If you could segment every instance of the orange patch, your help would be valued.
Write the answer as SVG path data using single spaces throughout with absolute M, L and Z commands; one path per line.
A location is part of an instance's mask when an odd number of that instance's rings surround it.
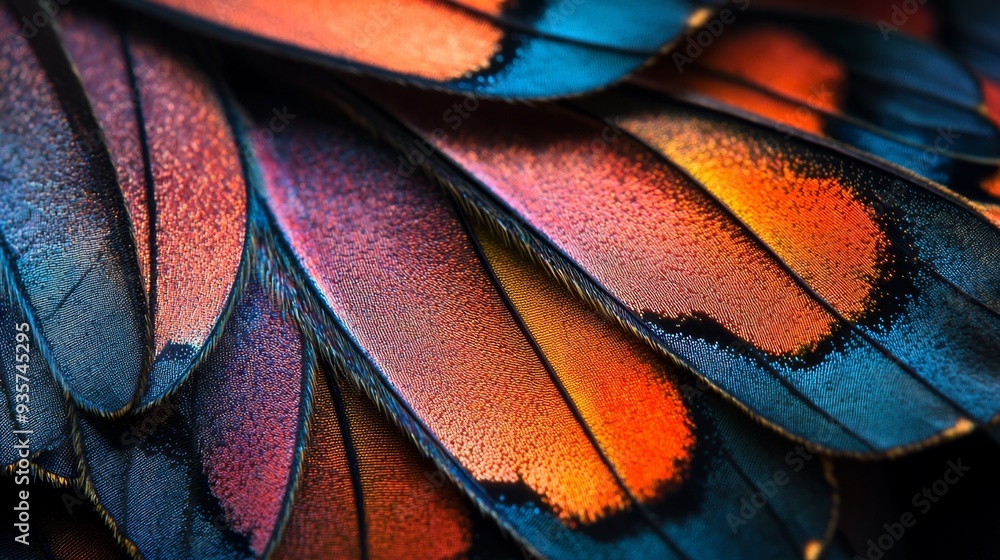
M 468 552 L 471 545 L 471 512 L 453 486 L 432 483 L 439 472 L 375 408 L 373 404 L 346 383 L 337 382 L 349 426 L 341 426 L 326 376 L 321 373 L 316 380 L 313 422 L 299 487 L 281 543 L 275 553 L 274 558 L 361 558 L 360 536 L 355 495 L 342 430 L 349 430 L 361 478 L 367 534 L 368 559 L 410 558 L 421 559 L 457 558 Z
M 781 27 L 755 27 L 744 30 L 734 30 L 707 50 L 697 62 L 708 68 L 747 80 L 807 106 L 831 112 L 838 112 L 840 92 L 845 80 L 845 71 L 841 63 L 827 54 L 806 37 Z
M 1000 127 L 1000 83 L 981 76 L 980 79 L 983 88 L 985 104 L 988 116 Z
M 797 104 L 744 85 L 719 75 L 704 72 L 696 68 L 692 68 L 677 81 L 680 91 L 689 90 L 716 99 L 753 114 L 758 115 L 795 129 L 825 137 L 824 126 L 825 119 L 821 113 L 807 106 Z
M 991 196 L 1000 199 L 1000 169 L 997 169 L 993 174 L 983 179 L 980 184 L 982 189 Z
M 511 2 L 504 0 L 454 0 L 455 3 L 465 6 L 482 13 L 494 16 L 500 16 L 507 5 L 511 4 Z
M 503 30 L 466 10 L 433 0 L 308 0 L 292 2 L 275 2 L 271 0 L 150 0 L 155 3 L 228 27 L 281 43 L 331 56 L 404 74 L 440 81 L 455 79 L 484 68 L 499 51 Z
M 683 174 L 663 162 L 658 156 L 613 128 L 573 117 L 552 107 L 527 109 L 482 101 L 475 114 L 454 131 L 431 139 L 448 156 L 474 176 L 576 262 L 630 310 L 653 313 L 665 318 L 678 318 L 697 313 L 709 316 L 738 337 L 775 354 L 797 352 L 827 336 L 835 319 L 809 297 L 769 255 Z M 426 135 L 441 125 L 433 119 L 454 102 L 449 97 L 433 99 L 419 94 L 395 95 L 372 87 L 365 91 Z M 722 158 L 725 163 L 736 164 L 733 158 Z M 439 103 L 442 110 L 430 110 Z
M 882 254 L 888 243 L 876 222 L 871 208 L 852 197 L 837 172 L 788 153 L 779 145 L 754 138 L 719 121 L 708 121 L 681 111 L 670 111 L 658 114 L 639 113 L 623 120 L 624 126 L 650 142 L 699 181 L 726 205 L 821 296 L 849 318 L 855 318 L 865 311 L 874 283 L 882 274 Z
M 534 264 L 517 253 L 479 225 L 476 234 L 491 266 L 510 300 L 602 448 L 632 494 L 642 501 L 652 501 L 662 497 L 665 490 L 680 483 L 688 467 L 695 442 L 692 423 L 680 394 L 671 381 L 665 360 L 639 341 L 599 315 Z

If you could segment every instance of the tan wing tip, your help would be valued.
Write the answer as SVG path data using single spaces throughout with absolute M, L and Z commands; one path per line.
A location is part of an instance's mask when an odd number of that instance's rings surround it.
M 972 432 L 976 427 L 975 423 L 968 419 L 960 418 L 953 426 L 944 431 L 944 436 L 956 436 Z
M 713 8 L 703 7 L 692 12 L 687 21 L 687 25 L 689 29 L 694 29 L 701 26 L 711 17 L 714 12 Z
M 823 550 L 823 543 L 818 540 L 811 540 L 806 543 L 803 552 L 805 560 L 817 560 L 820 556 Z

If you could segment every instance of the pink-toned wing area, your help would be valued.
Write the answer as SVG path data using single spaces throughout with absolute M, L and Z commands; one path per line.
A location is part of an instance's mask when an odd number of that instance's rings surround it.
M 231 529 L 246 536 L 257 555 L 264 554 L 283 517 L 285 504 L 294 484 L 306 408 L 302 405 L 314 374 L 304 359 L 303 342 L 297 326 L 282 314 L 274 300 L 254 284 L 249 286 L 217 346 L 193 381 L 196 430 L 205 474 L 212 492 L 218 499 Z
M 276 139 L 273 146 L 257 143 L 266 197 L 297 256 L 320 289 L 326 304 L 384 375 L 390 386 L 465 469 L 479 481 L 527 485 L 566 522 L 591 522 L 627 506 L 628 499 L 602 461 L 490 281 L 444 194 L 420 176 L 394 177 L 392 157 L 349 128 L 305 124 Z
M 416 449 L 357 389 L 340 379 L 329 381 L 327 375 L 317 377 L 313 416 L 308 446 L 293 507 L 275 558 L 282 559 L 313 558 L 357 558 L 388 559 L 405 557 L 427 560 L 465 557 L 472 545 L 472 511 L 453 485 L 447 484 L 433 463 L 419 455 Z M 353 467 L 362 487 L 356 488 L 351 475 Z
M 540 227 L 549 241 L 594 275 L 597 281 L 628 307 L 672 319 L 706 315 L 739 337 L 773 354 L 793 353 L 812 346 L 829 334 L 835 319 L 816 303 L 715 201 L 693 183 L 691 179 L 612 126 L 604 127 L 555 108 L 531 111 L 482 101 L 473 115 L 451 130 L 435 120 L 452 103 L 415 93 L 404 97 L 368 84 L 365 91 L 427 137 L 527 221 Z M 635 277 L 648 278 L 647 282 L 635 283 Z
M 75 415 L 78 451 L 85 462 L 85 483 L 100 502 L 107 517 L 131 549 L 146 559 L 264 557 L 274 546 L 287 515 L 300 468 L 306 433 L 314 371 L 297 324 L 281 311 L 278 300 L 252 275 L 210 353 L 180 390 L 144 412 L 116 421 L 103 421 L 86 414 Z
M 81 12 L 63 16 L 67 48 L 80 72 L 116 164 L 139 244 L 139 253 L 153 317 L 154 363 L 144 404 L 155 402 L 176 388 L 186 378 L 229 301 L 243 252 L 246 226 L 247 199 L 238 150 L 210 76 L 198 67 L 192 57 L 165 48 L 146 30 L 133 30 L 121 35 L 107 22 Z M 148 161 L 142 161 L 143 141 L 148 152 Z
M 140 127 L 137 117 L 130 72 L 124 54 L 121 38 L 108 21 L 65 9 L 58 15 L 64 46 L 74 61 L 102 129 L 92 132 L 91 140 L 96 143 L 104 139 L 117 169 L 119 183 L 124 194 L 133 228 L 141 271 L 148 298 L 151 263 L 151 238 L 148 195 Z
M 500 49 L 503 30 L 482 18 L 458 7 L 434 0 L 356 0 L 332 2 L 320 0 L 278 3 L 267 0 L 219 0 L 208 2 L 196 0 L 155 0 L 152 4 L 285 45 L 421 78 L 442 81 L 459 78 L 487 67 Z
M 274 558 L 282 560 L 321 557 L 350 559 L 362 557 L 361 529 L 349 458 L 334 401 L 327 382 L 323 376 L 318 376 L 314 393 L 313 414 L 309 428 L 309 443 L 303 457 L 303 463 L 293 504 L 280 544 L 275 551 Z
M 728 497 L 751 485 L 720 450 L 705 408 L 681 396 L 682 376 L 648 347 L 573 295 L 539 265 L 504 242 L 426 177 L 403 165 L 405 158 L 366 136 L 355 126 L 304 109 L 302 119 L 271 142 L 254 142 L 252 177 L 266 208 L 267 230 L 275 235 L 276 255 L 287 262 L 309 293 L 303 314 L 312 332 L 344 366 L 351 379 L 363 385 L 441 467 L 521 541 L 546 557 L 641 557 L 676 558 L 704 548 L 700 536 L 726 530 L 723 509 L 701 499 Z M 786 522 L 781 513 L 775 525 L 762 524 L 761 532 L 773 535 L 778 546 L 801 546 L 797 539 L 779 535 Z M 352 429 L 362 481 L 365 476 L 363 435 Z M 266 103 L 250 101 L 256 123 L 267 118 Z M 718 550 L 744 545 L 740 540 L 720 539 Z M 713 481 L 691 475 L 712 468 Z M 344 463 L 336 450 L 324 464 Z M 337 547 L 350 548 L 350 537 L 340 537 Z M 357 530 L 375 530 L 374 520 Z

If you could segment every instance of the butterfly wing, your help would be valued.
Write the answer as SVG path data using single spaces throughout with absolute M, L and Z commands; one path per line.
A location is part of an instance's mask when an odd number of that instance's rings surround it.
M 990 380 L 995 372 L 986 352 L 973 357 L 986 341 L 941 328 L 935 306 L 965 302 L 963 314 L 944 314 L 969 325 L 960 332 L 983 332 L 971 326 L 995 320 L 996 284 L 992 279 L 995 229 L 963 207 L 920 189 L 900 191 L 896 179 L 877 170 L 837 169 L 827 184 L 838 224 L 848 224 L 853 212 L 863 230 L 802 235 L 801 253 L 827 284 L 827 291 L 786 253 L 795 238 L 784 234 L 780 242 L 728 200 L 698 185 L 710 178 L 737 191 L 747 178 L 726 182 L 721 172 L 780 166 L 795 142 L 757 154 L 730 149 L 723 158 L 706 157 L 713 169 L 696 167 L 702 163 L 656 152 L 623 122 L 602 124 L 556 108 L 525 110 L 513 106 L 481 102 L 473 117 L 450 131 L 426 108 L 451 106 L 452 100 L 395 96 L 368 83 L 366 93 L 407 126 L 393 141 L 408 153 L 399 159 L 401 172 L 422 160 L 471 204 L 485 209 L 601 306 L 690 366 L 764 418 L 790 432 L 841 451 L 876 453 L 972 427 L 965 418 L 987 421 L 996 413 Z M 885 279 L 901 277 L 877 255 L 904 252 L 902 264 L 916 257 L 893 230 L 883 231 L 881 215 L 904 210 L 911 213 L 906 230 L 920 236 L 919 260 L 933 261 L 929 275 L 949 299 L 924 298 L 908 311 L 930 330 L 904 338 L 907 355 L 901 360 L 874 329 L 866 332 L 856 327 L 861 317 L 880 317 L 875 300 L 912 297 Z M 819 196 L 808 164 L 802 168 L 760 178 L 761 185 L 784 189 L 780 195 L 754 189 L 740 191 L 747 197 L 760 196 L 751 212 L 762 212 L 769 205 L 780 214 L 767 222 L 773 226 L 795 225 L 802 233 L 822 228 L 823 206 L 791 203 L 795 196 Z M 662 117 L 674 122 L 674 141 L 696 134 L 690 146 L 713 146 L 710 156 L 741 140 L 701 134 L 713 126 L 730 127 L 721 118 L 696 125 L 683 110 Z M 955 356 L 967 356 L 981 376 L 968 376 L 969 367 L 958 367 L 939 385 L 922 377 L 939 375 L 939 362 L 922 360 L 944 340 L 954 340 Z M 859 371 L 885 389 L 858 394 L 850 377 Z M 385 114 L 360 110 L 378 130 L 400 130 Z M 848 199 L 840 186 L 867 189 L 872 180 L 884 190 Z M 848 263 L 819 262 L 823 254 L 870 263 L 850 273 Z M 947 256 L 947 247 L 963 247 L 964 275 Z M 794 159 L 819 164 L 828 156 L 812 150 Z M 843 393 L 872 398 L 867 405 L 843 404 Z M 425 145 L 442 150 L 445 161 L 418 152 Z M 891 402 L 895 412 L 896 424 L 877 412 Z M 781 136 L 760 130 L 773 145 Z M 888 240 L 884 249 L 878 245 L 878 235 Z M 630 107 L 610 101 L 604 107 Z M 968 233 L 966 242 L 953 238 Z
M 825 7 L 832 12 L 802 14 L 797 12 L 822 12 L 824 7 L 782 7 L 782 11 L 763 10 L 740 22 L 696 58 L 686 57 L 681 50 L 641 74 L 635 82 L 688 99 L 706 98 L 722 103 L 721 110 L 733 107 L 761 118 L 789 133 L 812 135 L 833 139 L 891 162 L 943 185 L 974 202 L 988 217 L 995 217 L 997 209 L 996 187 L 1000 154 L 1000 131 L 982 109 L 989 81 L 982 80 L 957 58 L 927 38 L 919 39 L 895 27 L 901 17 L 868 12 L 861 6 L 841 6 L 842 14 L 835 5 Z
M 199 65 L 194 54 L 179 48 L 168 48 L 149 27 L 116 28 L 112 22 L 81 11 L 64 10 L 60 13 L 63 42 L 81 76 L 114 161 L 137 239 L 142 274 L 151 312 L 153 362 L 148 389 L 140 404 L 145 407 L 158 402 L 177 389 L 201 359 L 230 308 L 244 251 L 247 222 L 246 190 L 236 146 L 210 74 Z
M 221 0 L 210 3 L 182 0 L 141 0 L 128 3 L 147 11 L 248 44 L 328 64 L 369 72 L 426 86 L 495 97 L 542 98 L 582 93 L 614 83 L 635 70 L 710 11 L 709 4 L 688 0 L 631 1 L 609 5 L 604 3 L 506 2 L 454 2 L 435 0 L 381 0 L 377 2 L 297 2 L 280 5 L 263 0 Z
M 574 298 L 545 273 L 473 223 L 442 192 L 419 175 L 397 176 L 395 155 L 325 109 L 306 111 L 307 101 L 287 101 L 302 108 L 302 122 L 268 142 L 254 141 L 251 180 L 268 209 L 268 224 L 282 268 L 298 271 L 299 301 L 309 301 L 302 315 L 314 334 L 476 502 L 533 551 L 544 556 L 618 557 L 623 556 L 693 557 L 733 553 L 759 546 L 779 555 L 821 550 L 831 502 L 816 461 L 806 464 L 782 498 L 744 531 L 730 527 L 731 496 L 752 496 L 776 470 L 785 471 L 786 446 L 749 426 L 732 408 L 702 390 L 684 391 L 685 379 L 651 351 Z M 271 101 L 250 98 L 250 122 L 259 126 Z
M 5 6 L 0 11 L 2 33 L 12 38 L 3 51 L 4 78 L 0 82 L 0 135 L 0 166 L 4 171 L 0 193 L 0 259 L 9 292 L 16 305 L 22 307 L 40 353 L 56 382 L 86 409 L 110 415 L 123 413 L 144 387 L 144 355 L 147 339 L 144 301 L 135 250 L 122 197 L 114 179 L 114 169 L 102 144 L 90 138 L 98 130 L 51 28 L 42 29 L 29 42 L 18 31 L 18 14 Z

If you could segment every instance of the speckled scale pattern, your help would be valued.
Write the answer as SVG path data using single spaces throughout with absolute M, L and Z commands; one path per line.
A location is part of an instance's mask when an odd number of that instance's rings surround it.
M 482 504 L 512 526 L 518 536 L 545 555 L 615 557 L 631 554 L 673 557 L 679 554 L 711 554 L 700 541 L 725 527 L 724 507 L 711 505 L 731 494 L 750 491 L 738 464 L 761 461 L 765 455 L 742 456 L 733 463 L 717 448 L 710 421 L 693 423 L 707 439 L 695 441 L 678 390 L 647 351 L 623 340 L 623 335 L 566 294 L 556 302 L 573 302 L 557 314 L 584 319 L 572 325 L 581 344 L 622 352 L 613 363 L 646 363 L 622 391 L 641 395 L 613 409 L 628 418 L 611 419 L 611 411 L 598 410 L 601 398 L 585 362 L 576 363 L 554 345 L 541 327 L 542 348 L 532 347 L 514 311 L 500 293 L 458 213 L 441 191 L 419 175 L 398 176 L 392 152 L 366 138 L 348 124 L 307 114 L 301 125 L 269 143 L 254 143 L 259 187 L 283 242 L 314 285 L 332 323 L 315 327 L 322 340 L 336 348 L 345 348 L 333 332 L 346 336 L 348 371 L 361 382 L 385 388 L 387 409 L 408 414 L 410 429 L 428 430 L 432 452 Z M 799 506 L 789 505 L 786 512 L 739 538 L 716 539 L 711 549 L 720 555 L 740 549 L 750 539 L 767 541 L 774 551 L 815 547 L 830 509 L 811 507 L 808 522 L 785 515 Z M 620 441 L 639 442 L 645 453 L 665 453 L 675 458 L 658 464 L 659 472 L 644 474 Z M 826 485 L 810 470 L 800 490 L 788 494 L 789 499 L 829 504 Z M 645 422 L 677 436 L 663 441 L 629 430 L 630 425 Z M 712 399 L 698 402 L 699 417 L 732 414 Z M 713 473 L 709 491 L 701 490 L 701 468 Z M 744 435 L 732 432 L 722 437 L 738 448 Z M 774 441 L 762 440 L 746 447 L 771 449 Z M 566 396 L 558 392 L 552 374 L 563 379 Z M 698 470 L 688 487 L 687 460 Z M 530 272 L 514 271 L 512 275 L 538 278 L 539 268 Z M 608 527 L 628 525 L 636 530 L 621 534 Z M 553 374 L 540 357 L 551 351 Z M 596 441 L 580 431 L 582 425 L 594 430 Z M 650 406 L 665 406 L 666 413 L 645 411 Z M 620 468 L 626 479 L 623 483 L 611 475 Z M 572 404 L 583 416 L 579 421 L 567 407 Z M 641 515 L 636 496 L 650 509 Z M 267 118 L 256 103 L 256 118 Z
M 698 169 L 665 157 L 628 134 L 628 115 L 610 111 L 621 105 L 612 94 L 595 97 L 587 109 L 609 115 L 608 125 L 556 108 L 523 108 L 485 101 L 456 128 L 435 119 L 455 101 L 435 94 L 395 96 L 390 88 L 358 81 L 365 93 L 419 133 L 466 173 L 470 182 L 456 181 L 456 187 L 498 216 L 516 217 L 513 224 L 549 250 L 548 257 L 616 313 L 771 424 L 832 448 L 867 454 L 918 442 L 969 425 L 966 413 L 873 341 L 874 331 L 861 331 L 848 322 L 852 315 L 871 313 L 875 301 L 902 296 L 882 283 L 897 276 L 881 224 L 875 221 L 872 200 L 856 197 L 836 183 L 842 170 L 833 155 L 826 179 L 798 181 L 792 168 L 786 166 L 787 180 L 821 197 L 822 208 L 837 208 L 838 221 L 850 216 L 848 232 L 804 227 L 798 216 L 809 216 L 814 205 L 797 205 L 792 198 L 775 196 L 752 208 L 752 212 L 784 212 L 790 223 L 799 223 L 796 235 L 772 235 L 749 223 L 692 176 Z M 727 153 L 718 142 L 712 164 L 734 172 L 753 173 L 770 165 L 764 155 L 753 164 L 741 153 Z M 979 378 L 961 389 L 963 405 L 976 404 L 979 417 L 988 417 L 990 397 L 978 398 L 973 387 L 990 387 Z M 979 275 L 987 272 L 993 249 L 987 243 L 961 255 Z M 806 267 L 791 267 L 778 257 L 794 252 L 826 278 L 815 285 L 800 281 Z M 952 334 L 942 327 L 906 339 L 907 351 Z M 854 394 L 858 377 L 880 380 L 848 404 L 842 397 L 845 391 Z M 973 364 L 988 378 L 989 363 L 972 356 L 965 364 Z M 961 210 L 938 201 L 935 212 L 962 214 Z M 943 253 L 944 240 L 925 248 L 928 255 Z M 989 315 L 967 307 L 970 315 L 989 322 Z M 734 188 L 736 192 L 752 197 L 761 189 Z M 841 306 L 840 313 L 821 298 L 824 294 Z M 928 245 L 941 238 L 928 233 L 923 238 Z M 895 412 L 888 419 L 879 412 L 888 406 Z M 959 353 L 975 347 L 962 342 Z M 693 144 L 712 146 L 711 138 Z M 769 221 L 781 231 L 784 221 Z
M 32 456 L 51 451 L 65 445 L 69 437 L 68 409 L 61 390 L 52 377 L 38 349 L 38 345 L 25 319 L 24 313 L 14 298 L 4 276 L 0 270 L 0 337 L 11 342 L 0 346 L 0 384 L 4 402 L 0 409 L 0 416 L 9 428 L 2 436 L 3 445 L 0 466 L 15 464 L 20 458 L 21 443 L 28 437 L 29 444 L 27 448 Z M 25 405 L 30 413 L 23 415 L 27 422 L 18 421 L 17 404 Z M 13 430 L 30 430 L 25 434 L 15 434 Z
M 308 399 L 312 384 L 311 364 L 305 363 L 303 341 L 297 327 L 257 285 L 250 285 L 217 345 L 193 383 L 196 437 L 209 487 L 222 506 L 231 530 L 248 536 L 251 548 L 259 555 L 264 554 L 285 513 L 284 509 L 297 475 Z
M 744 492 L 743 484 L 757 484 L 771 474 L 766 465 L 773 465 L 783 446 L 765 438 L 759 439 L 741 427 L 731 407 L 692 385 L 692 380 L 625 331 L 582 302 L 524 253 L 505 244 L 500 237 L 481 224 L 474 226 L 479 243 L 505 294 L 574 402 L 593 434 L 633 494 L 646 505 L 665 533 L 690 557 L 723 557 L 736 554 L 751 542 L 768 542 L 769 550 L 759 552 L 763 555 L 795 554 L 818 545 L 817 534 L 827 515 L 824 485 L 805 475 L 790 494 L 772 503 L 776 519 L 756 526 L 745 542 L 736 536 L 724 540 L 707 537 L 722 526 L 725 507 L 714 503 Z M 679 517 L 688 494 L 704 483 L 713 489 L 701 495 L 697 511 Z M 809 511 L 808 518 L 792 521 L 801 511 Z M 803 507 L 802 500 L 817 500 Z
M 144 406 L 163 398 L 184 380 L 198 360 L 231 297 L 244 247 L 247 209 L 246 192 L 235 143 L 210 76 L 194 57 L 180 49 L 166 46 L 149 29 L 133 28 L 121 34 L 107 21 L 88 13 L 66 10 L 63 23 L 68 49 L 80 73 L 116 163 L 135 232 L 140 242 L 139 252 L 153 317 L 154 357 L 149 389 L 142 402 Z M 146 140 L 151 169 L 147 170 L 142 155 L 142 142 Z
M 601 317 L 524 256 L 511 248 L 482 224 L 477 224 L 474 229 L 485 259 L 514 310 L 581 414 L 597 441 L 634 496 L 645 502 L 656 502 L 685 482 L 695 444 L 695 427 L 677 385 L 673 383 L 665 361 L 619 328 Z
M 75 100 L 60 99 L 30 45 L 18 32 L 15 16 L 6 6 L 0 9 L 0 32 L 9 39 L 0 48 L 0 232 L 3 242 L 3 265 L 11 270 L 11 282 L 28 311 L 34 332 L 56 379 L 82 407 L 106 414 L 119 413 L 129 405 L 141 385 L 146 344 L 145 309 L 134 242 L 129 231 L 126 209 L 112 167 L 100 142 L 87 141 L 87 110 Z M 51 65 L 65 64 L 48 28 L 32 39 Z M 75 94 L 72 76 L 66 71 L 55 71 L 69 98 Z
M 361 558 L 361 530 L 348 453 L 336 408 L 327 380 L 321 374 L 317 379 L 314 395 L 313 412 L 309 428 L 309 444 L 303 455 L 303 464 L 293 504 L 280 544 L 275 551 L 273 558 L 287 560 L 324 555 L 335 558 Z
M 490 0 L 456 4 L 431 0 L 391 0 L 326 2 L 315 0 L 278 5 L 264 0 L 224 0 L 208 3 L 191 0 L 131 0 L 135 7 L 172 18 L 184 24 L 210 28 L 227 38 L 286 51 L 305 58 L 360 69 L 438 88 L 497 97 L 542 98 L 574 94 L 610 85 L 634 71 L 659 50 L 679 37 L 693 19 L 711 9 L 698 2 L 683 0 L 630 1 L 616 4 L 613 9 L 601 3 L 564 4 L 541 1 L 502 3 Z
M 343 377 L 332 377 L 330 368 L 324 368 L 317 380 L 310 438 L 294 506 L 275 558 L 285 559 L 330 557 L 363 559 L 359 525 L 363 524 L 367 559 L 388 559 L 404 557 L 427 560 L 466 557 L 472 552 L 473 509 L 431 461 L 425 459 L 372 402 Z M 357 470 L 362 489 L 358 493 L 351 476 L 349 453 Z M 362 510 L 366 517 L 359 521 Z M 359 496 L 363 503 L 358 507 Z
M 335 316 L 384 373 L 387 382 L 477 479 L 511 484 L 522 480 L 547 498 L 565 519 L 594 520 L 607 508 L 622 509 L 625 498 L 591 446 L 492 286 L 442 191 L 433 188 L 427 180 L 416 176 L 392 184 L 393 157 L 349 128 L 306 124 L 266 145 L 258 143 L 267 197 L 281 228 Z M 415 368 L 426 373 L 417 378 L 410 374 Z M 384 321 L 392 316 L 392 328 Z
M 180 391 L 138 416 L 110 423 L 85 414 L 79 417 L 81 451 L 87 463 L 91 486 L 116 527 L 145 558 L 250 558 L 263 556 L 286 518 L 288 502 L 299 470 L 312 377 L 306 363 L 299 328 L 280 311 L 277 301 L 254 279 L 247 286 L 213 352 Z
M 124 43 L 111 22 L 77 10 L 67 9 L 59 11 L 60 34 L 64 47 L 74 63 L 101 127 L 101 134 L 92 136 L 106 142 L 116 168 L 118 180 L 126 201 L 136 241 L 142 275 L 148 298 L 150 284 L 151 237 L 148 194 L 142 150 L 140 124 L 137 118 L 135 99 L 136 92 L 131 86 L 130 71 L 124 55 Z
M 904 32 L 881 35 L 878 13 L 869 13 L 860 5 L 844 6 L 848 13 L 809 17 L 771 14 L 742 22 L 706 49 L 704 55 L 687 65 L 666 58 L 641 73 L 635 81 L 646 87 L 674 95 L 702 97 L 766 119 L 785 132 L 801 131 L 837 141 L 904 167 L 977 203 L 979 209 L 996 223 L 1000 153 L 1000 131 L 981 107 L 990 101 L 990 78 L 977 75 L 929 37 L 920 40 Z M 855 48 L 841 42 L 839 36 L 857 37 L 866 47 Z M 865 23 L 844 23 L 843 15 Z M 955 84 L 945 91 L 936 86 L 942 83 Z M 816 10 L 835 10 L 835 6 L 822 6 Z
M 718 115 L 666 105 L 660 111 L 633 102 L 634 112 L 622 115 L 621 125 L 649 142 L 715 194 L 824 300 L 914 372 L 979 421 L 986 422 L 1000 411 L 1000 371 L 994 357 L 1000 349 L 1000 318 L 997 295 L 1000 288 L 1000 271 L 994 266 L 1000 253 L 1000 233 L 969 210 L 948 202 L 930 189 L 913 186 L 849 160 L 791 140 L 781 142 L 779 135 L 735 122 L 727 123 Z M 870 292 L 869 303 L 855 306 L 851 293 Z M 944 239 L 950 235 L 962 240 L 949 245 L 927 243 L 928 238 Z M 754 161 L 758 165 L 726 166 L 726 161 Z M 902 310 L 891 312 L 893 296 Z M 981 258 L 965 248 L 976 247 Z

